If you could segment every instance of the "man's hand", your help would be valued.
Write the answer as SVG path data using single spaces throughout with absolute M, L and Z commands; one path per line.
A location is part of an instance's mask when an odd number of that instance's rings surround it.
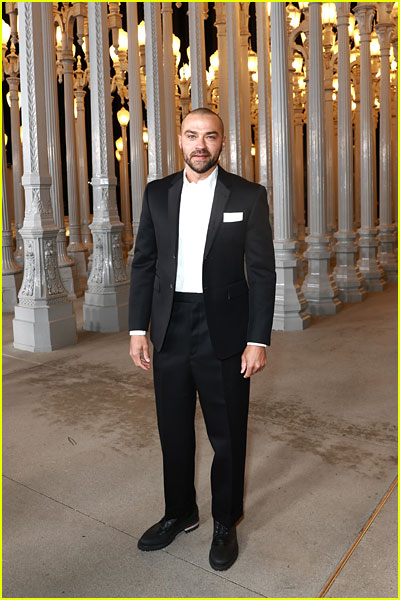
M 242 355 L 241 360 L 241 374 L 244 374 L 243 377 L 248 378 L 252 375 L 260 371 L 264 368 L 267 363 L 266 348 L 261 346 L 251 345 L 247 345 Z
M 130 335 L 130 355 L 133 361 L 136 366 L 145 370 L 149 370 L 151 365 L 150 360 L 148 342 L 146 335 Z

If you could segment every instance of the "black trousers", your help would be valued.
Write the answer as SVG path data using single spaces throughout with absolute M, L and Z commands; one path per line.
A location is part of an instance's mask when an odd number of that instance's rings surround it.
M 157 417 L 163 457 L 165 512 L 168 519 L 189 514 L 196 504 L 196 494 L 194 484 L 195 458 L 195 433 L 194 422 L 197 390 L 209 439 L 214 451 L 214 457 L 211 470 L 212 514 L 215 519 L 228 527 L 232 525 L 242 516 L 248 408 L 249 400 L 249 379 L 244 379 L 240 372 L 241 366 L 241 354 L 220 361 L 215 355 L 208 331 L 202 294 L 175 293 L 171 318 L 162 350 L 153 354 Z

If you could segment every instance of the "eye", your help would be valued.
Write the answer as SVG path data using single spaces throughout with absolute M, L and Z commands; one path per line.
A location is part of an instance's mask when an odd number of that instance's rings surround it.
M 208 137 L 207 135 L 208 139 L 212 140 L 212 141 L 216 139 L 217 138 L 213 135 L 209 135 Z

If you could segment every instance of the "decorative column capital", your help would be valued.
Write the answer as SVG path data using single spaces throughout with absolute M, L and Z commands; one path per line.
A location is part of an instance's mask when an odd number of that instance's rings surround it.
M 245 36 L 250 37 L 248 26 L 248 22 L 249 12 L 248 13 L 250 3 L 248 2 L 240 2 L 239 5 L 239 26 L 240 34 L 241 36 Z
M 348 2 L 336 2 L 335 5 L 336 5 L 337 21 L 337 27 L 338 27 L 346 25 L 347 26 L 349 21 L 350 3 Z
M 388 22 L 386 23 L 380 23 L 375 26 L 375 30 L 377 34 L 379 40 L 380 48 L 380 56 L 389 55 L 390 48 L 390 44 L 393 31 L 393 25 Z
M 390 21 L 390 17 L 394 3 L 392 2 L 377 2 L 376 4 L 377 16 L 378 23 L 387 23 Z
M 299 105 L 294 107 L 294 120 L 295 126 L 302 126 L 304 122 L 304 110 L 302 105 Z
M 6 56 L 4 51 L 5 46 L 3 46 L 3 60 L 2 64 L 4 72 L 7 76 L 18 76 L 20 69 L 19 61 L 19 57 L 15 51 L 15 47 L 13 43 L 11 43 L 10 51 Z
M 74 94 L 76 101 L 76 109 L 77 113 L 81 111 L 85 111 L 84 101 L 86 94 L 86 90 L 82 90 L 78 89 L 80 90 L 74 90 Z
M 72 52 L 72 49 L 66 49 L 62 51 L 60 55 L 60 59 L 63 65 L 64 71 L 65 72 L 72 72 L 75 59 Z
M 372 26 L 372 21 L 375 14 L 375 6 L 370 3 L 357 3 L 357 6 L 353 10 L 356 17 L 359 28 L 360 34 L 360 39 L 361 43 L 363 42 L 370 41 L 370 37 Z
M 214 24 L 218 31 L 219 35 L 226 34 L 226 23 L 225 2 L 217 2 L 214 4 L 215 12 L 215 22 Z
M 89 76 L 88 69 L 82 70 L 81 63 L 81 58 L 79 55 L 77 58 L 77 67 L 74 73 L 74 90 L 76 95 L 78 91 L 82 91 L 88 85 L 89 81 Z
M 118 39 L 118 33 L 120 28 L 122 28 L 122 16 L 119 10 L 120 2 L 109 2 L 109 12 L 107 16 L 108 23 L 108 27 L 112 33 L 112 44 L 117 50 L 119 46 Z
M 10 99 L 11 101 L 16 100 L 18 100 L 18 96 L 19 84 L 20 82 L 19 77 L 15 76 L 10 76 L 8 77 L 7 78 L 7 82 L 9 86 Z
M 164 14 L 169 14 L 167 13 L 173 14 L 172 2 L 162 2 L 161 5 L 161 13 Z
M 5 2 L 5 11 L 9 16 L 10 20 L 11 36 L 11 41 L 15 44 L 19 42 L 19 39 L 17 25 L 17 18 L 19 11 L 19 7 L 18 9 L 19 3 L 17 2 Z

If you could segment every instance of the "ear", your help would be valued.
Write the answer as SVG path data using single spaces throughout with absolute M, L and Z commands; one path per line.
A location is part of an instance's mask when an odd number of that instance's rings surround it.
M 178 141 L 180 149 L 182 149 L 182 136 L 180 135 L 178 135 Z
M 224 136 L 222 142 L 222 147 L 225 148 L 226 140 L 226 136 Z

